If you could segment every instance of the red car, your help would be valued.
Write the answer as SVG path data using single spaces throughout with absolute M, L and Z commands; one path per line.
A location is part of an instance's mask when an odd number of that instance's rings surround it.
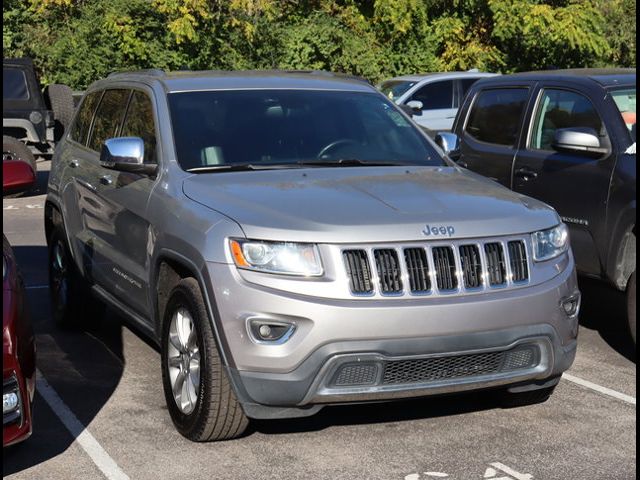
M 29 437 L 32 431 L 32 407 L 35 391 L 35 341 L 33 329 L 26 312 L 26 298 L 23 282 L 18 270 L 14 255 L 7 238 L 3 234 L 3 447 L 22 441 Z M 33 185 L 35 178 L 33 170 L 26 162 L 16 161 L 3 161 L 3 193 L 7 191 L 4 180 L 11 179 L 10 192 L 15 192 L 21 188 L 28 189 Z

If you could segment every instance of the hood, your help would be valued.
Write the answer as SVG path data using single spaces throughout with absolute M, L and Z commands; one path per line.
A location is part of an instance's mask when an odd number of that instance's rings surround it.
M 187 197 L 225 215 L 238 222 L 248 238 L 323 243 L 362 243 L 452 238 L 471 238 L 526 233 L 554 226 L 560 221 L 555 211 L 543 203 L 515 193 L 483 177 L 452 167 L 340 167 L 195 174 L 184 180 L 183 191 Z M 426 236 L 427 224 L 431 234 Z

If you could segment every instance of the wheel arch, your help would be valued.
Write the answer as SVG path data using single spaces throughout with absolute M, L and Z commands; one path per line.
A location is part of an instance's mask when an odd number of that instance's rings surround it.
M 636 203 L 635 200 L 620 212 L 612 230 L 612 240 L 609 247 L 609 252 L 606 273 L 607 278 L 614 286 L 620 290 L 625 290 L 628 280 L 635 269 L 636 261 Z
M 209 277 L 204 268 L 200 268 L 190 259 L 177 252 L 167 249 L 162 249 L 156 256 L 151 274 L 151 285 L 149 290 L 152 296 L 151 300 L 154 328 L 157 338 L 160 342 L 164 316 L 164 312 L 171 291 L 183 278 L 194 277 L 199 284 L 212 325 L 214 335 L 221 358 L 225 366 L 233 366 L 232 358 L 228 353 L 228 345 L 222 331 L 219 315 Z

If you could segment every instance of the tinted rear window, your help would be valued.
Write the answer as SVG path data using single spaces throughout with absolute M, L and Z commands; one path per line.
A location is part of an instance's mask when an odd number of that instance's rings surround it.
M 479 141 L 511 147 L 516 143 L 522 117 L 528 98 L 528 88 L 511 88 L 509 89 L 493 89 L 481 91 L 475 100 L 471 109 L 465 129 L 467 134 Z
M 116 137 L 118 129 L 122 122 L 129 97 L 130 90 L 114 90 L 105 91 L 95 116 L 88 146 L 93 150 L 100 151 L 105 140 Z
M 5 68 L 3 70 L 3 100 L 29 100 L 29 93 L 26 78 L 22 70 L 15 68 Z
M 86 145 L 88 134 L 96 107 L 102 95 L 102 91 L 98 92 L 94 92 L 87 95 L 84 99 L 76 116 L 75 121 L 70 134 L 70 137 L 74 140 L 84 145 Z

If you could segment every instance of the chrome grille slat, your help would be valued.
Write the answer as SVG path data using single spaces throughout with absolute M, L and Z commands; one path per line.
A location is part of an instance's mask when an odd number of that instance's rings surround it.
M 402 291 L 402 286 L 400 264 L 396 250 L 392 249 L 377 249 L 373 251 L 380 285 L 381 293 L 397 293 Z
M 455 290 L 458 284 L 457 280 L 455 260 L 453 250 L 450 246 L 441 247 L 439 246 L 432 249 L 436 271 L 437 285 L 439 290 Z
M 345 250 L 343 253 L 347 274 L 350 280 L 350 285 L 352 293 L 359 294 L 368 294 L 373 292 L 373 284 L 371 280 L 371 273 L 368 258 L 365 250 Z
M 514 282 L 520 282 L 528 280 L 529 275 L 528 270 L 526 250 L 523 241 L 519 240 L 508 242 L 509 255 L 511 268 Z
M 499 285 L 504 285 L 506 282 L 506 267 L 504 255 L 504 252 L 500 243 L 496 242 L 484 244 L 485 253 L 487 260 L 487 268 L 489 284 L 492 286 Z
M 473 241 L 455 240 L 402 245 L 375 245 L 358 247 L 341 250 L 351 293 L 356 296 L 453 295 L 485 291 L 501 288 L 515 288 L 530 283 L 529 250 L 525 238 L 504 238 Z
M 480 253 L 477 245 L 461 245 L 459 248 L 460 252 L 461 264 L 465 288 L 478 288 L 482 286 L 482 267 L 480 259 Z
M 415 293 L 422 293 L 427 292 L 431 289 L 431 285 L 427 255 L 424 248 L 408 248 L 404 250 L 405 260 L 409 274 L 410 290 Z

